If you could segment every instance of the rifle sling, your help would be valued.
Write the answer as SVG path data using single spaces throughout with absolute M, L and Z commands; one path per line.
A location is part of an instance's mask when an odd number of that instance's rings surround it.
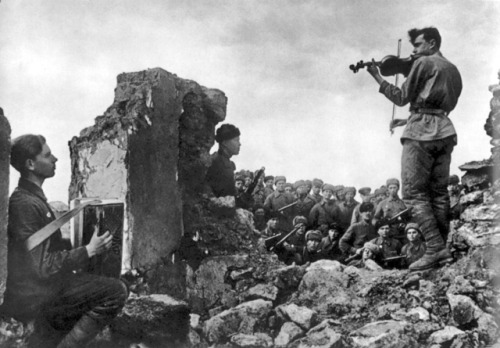
M 51 222 L 44 227 L 39 230 L 29 237 L 25 242 L 25 246 L 29 252 L 30 251 L 47 239 L 61 227 L 88 205 L 97 203 L 101 202 L 98 200 L 93 200 L 80 205 L 69 211 L 64 214 L 57 219 Z

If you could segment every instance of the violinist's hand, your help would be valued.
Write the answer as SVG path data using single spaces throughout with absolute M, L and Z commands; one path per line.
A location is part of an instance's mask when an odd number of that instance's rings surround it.
M 377 82 L 379 84 L 381 84 L 384 80 L 380 74 L 379 70 L 374 59 L 372 59 L 372 64 L 368 66 L 367 65 L 367 70 L 373 77 Z
M 390 126 L 391 131 L 392 129 L 397 127 L 404 126 L 407 124 L 407 119 L 395 119 L 390 121 Z

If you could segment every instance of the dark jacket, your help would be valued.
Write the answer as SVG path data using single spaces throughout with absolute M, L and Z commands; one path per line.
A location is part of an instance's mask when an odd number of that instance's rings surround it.
M 68 251 L 69 245 L 62 239 L 62 235 L 59 230 L 43 242 L 28 252 L 24 244 L 26 239 L 55 219 L 54 215 L 41 188 L 29 181 L 21 178 L 17 187 L 10 198 L 9 207 L 8 234 L 8 272 L 6 289 L 2 311 L 20 320 L 34 316 L 43 304 L 56 294 L 59 287 L 66 280 L 65 275 L 69 275 L 73 271 L 87 267 L 89 258 L 85 246 Z
M 206 174 L 206 182 L 208 183 L 216 197 L 234 196 L 236 195 L 234 174 L 236 168 L 234 163 L 230 159 L 228 155 L 220 148 L 218 152 L 212 155 L 212 162 Z

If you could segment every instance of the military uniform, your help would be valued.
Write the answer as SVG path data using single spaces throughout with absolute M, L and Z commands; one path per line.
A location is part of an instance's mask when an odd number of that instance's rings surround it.
M 348 229 L 348 228 L 351 224 L 353 213 L 356 207 L 357 207 L 361 204 L 355 200 L 354 199 L 351 203 L 347 203 L 347 201 L 344 201 L 339 204 L 340 216 L 340 225 L 344 231 Z
M 229 155 L 223 149 L 219 149 L 218 152 L 212 155 L 212 161 L 206 175 L 206 180 L 216 197 L 233 196 L 236 194 L 234 173 L 236 168 L 235 164 L 230 159 Z
M 324 200 L 320 203 L 317 203 L 311 210 L 309 217 L 309 225 L 313 228 L 317 228 L 323 225 L 327 225 L 328 226 L 335 222 L 336 223 L 340 223 L 340 211 L 338 206 L 335 201 L 331 200 Z
M 276 212 L 281 208 L 292 203 L 293 203 L 294 199 L 293 195 L 288 193 L 284 192 L 275 191 L 265 199 L 264 208 L 267 213 Z M 278 222 L 277 229 L 288 231 L 292 230 L 293 208 L 286 208 L 278 217 Z
M 354 254 L 358 249 L 363 247 L 365 243 L 377 237 L 377 233 L 374 226 L 367 222 L 363 221 L 358 223 L 351 225 L 344 235 L 340 238 L 339 246 L 343 253 L 348 254 Z

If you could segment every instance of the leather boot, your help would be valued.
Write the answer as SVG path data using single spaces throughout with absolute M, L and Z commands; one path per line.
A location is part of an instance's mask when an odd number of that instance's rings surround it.
M 437 266 L 442 265 L 453 262 L 453 258 L 451 254 L 447 248 L 444 248 L 436 252 L 428 253 L 424 254 L 424 256 L 418 260 L 409 265 L 409 271 L 420 271 L 430 269 Z
M 98 322 L 87 315 L 83 315 L 68 334 L 62 340 L 56 348 L 74 348 L 83 347 L 95 337 L 102 329 L 103 325 Z

